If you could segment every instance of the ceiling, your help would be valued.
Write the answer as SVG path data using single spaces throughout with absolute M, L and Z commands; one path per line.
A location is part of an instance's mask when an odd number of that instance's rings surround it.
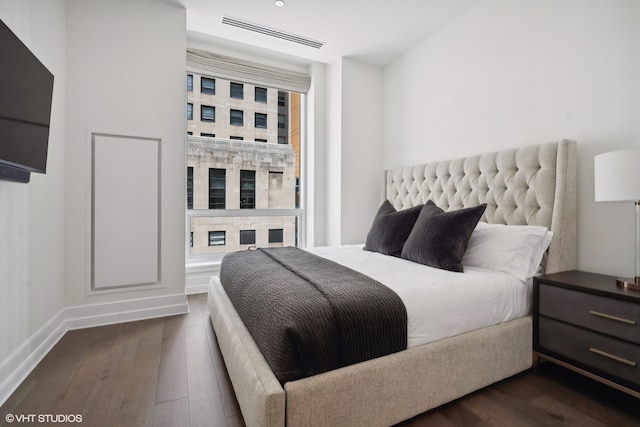
M 191 37 L 210 40 L 234 49 L 249 51 L 263 51 L 295 57 L 306 62 L 316 61 L 331 63 L 344 56 L 382 67 L 480 2 L 481 0 L 286 0 L 284 7 L 277 7 L 273 0 L 177 0 L 187 9 L 187 29 Z M 318 49 L 220 23 L 223 15 L 325 43 Z

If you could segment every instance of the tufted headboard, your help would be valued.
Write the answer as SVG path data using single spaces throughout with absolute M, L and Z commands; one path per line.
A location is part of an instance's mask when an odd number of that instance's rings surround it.
M 386 171 L 386 198 L 399 210 L 425 203 L 429 199 L 445 210 L 457 209 L 487 203 L 487 207 L 482 220 L 487 222 L 514 225 L 543 225 L 555 233 L 547 255 L 546 273 L 576 269 L 576 142 L 568 140 L 556 142 L 514 149 L 446 161 L 441 161 L 415 166 L 398 168 Z

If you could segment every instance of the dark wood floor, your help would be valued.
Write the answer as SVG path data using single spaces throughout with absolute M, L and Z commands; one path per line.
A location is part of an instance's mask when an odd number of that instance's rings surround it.
M 45 414 L 81 414 L 85 426 L 244 426 L 206 310 L 206 294 L 189 296 L 190 314 L 94 328 L 68 332 L 0 409 L 0 425 L 10 425 L 5 420 L 6 415 Z M 405 422 L 404 426 L 640 426 L 640 401 L 548 363 L 544 363 L 536 376 L 528 371 Z

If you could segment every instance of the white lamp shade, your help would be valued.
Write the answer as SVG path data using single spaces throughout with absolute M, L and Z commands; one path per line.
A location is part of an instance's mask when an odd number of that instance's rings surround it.
M 633 202 L 640 201 L 640 150 L 632 150 L 631 149 L 611 152 L 594 156 L 595 200 L 597 202 Z

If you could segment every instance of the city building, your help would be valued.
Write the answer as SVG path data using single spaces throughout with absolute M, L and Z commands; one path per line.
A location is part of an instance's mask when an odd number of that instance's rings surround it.
M 299 94 L 191 73 L 187 77 L 188 104 L 187 111 L 187 209 L 191 211 L 295 209 L 299 201 Z M 189 215 L 190 239 L 190 255 L 231 252 L 254 246 L 265 247 L 296 245 L 297 238 L 296 217 L 271 215 L 241 216 L 218 215 L 211 211 L 209 215 Z

